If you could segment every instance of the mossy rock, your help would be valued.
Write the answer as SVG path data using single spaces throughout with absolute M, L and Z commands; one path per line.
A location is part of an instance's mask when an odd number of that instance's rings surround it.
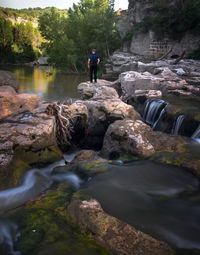
M 188 170 L 193 174 L 198 177 L 200 177 L 200 161 L 199 156 L 195 155 L 190 151 L 186 149 L 185 150 L 184 152 L 158 152 L 151 157 L 152 160 L 158 162 L 165 164 L 179 166 L 177 167 L 182 167 Z
M 33 152 L 33 151 L 16 150 L 14 157 L 11 163 L 3 174 L 0 175 L 0 188 L 3 189 L 10 187 L 16 186 L 20 181 L 25 171 L 33 167 L 37 167 L 52 163 L 63 158 L 62 154 L 58 148 L 54 146 L 52 146 L 42 150 Z
M 79 255 L 95 254 L 105 255 L 109 255 L 109 253 L 95 242 L 88 236 L 81 233 L 79 229 L 72 224 L 69 219 L 66 208 L 71 199 L 73 191 L 68 184 L 64 183 L 54 187 L 38 198 L 34 201 L 30 201 L 22 208 L 18 209 L 9 216 L 13 221 L 18 223 L 21 235 L 15 249 L 21 251 L 22 255 L 53 255 L 57 254 L 62 255 L 74 254 Z

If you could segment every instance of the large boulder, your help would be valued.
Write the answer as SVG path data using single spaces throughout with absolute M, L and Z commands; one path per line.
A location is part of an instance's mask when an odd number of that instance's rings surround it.
M 101 79 L 100 81 L 98 78 L 97 83 L 85 82 L 83 82 L 78 85 L 78 91 L 81 99 L 85 100 L 86 99 L 91 99 L 89 98 L 95 97 L 96 98 L 100 96 L 100 94 L 106 98 L 114 97 L 118 97 L 117 93 L 116 92 L 112 87 L 113 86 L 113 82 L 108 81 L 104 80 Z
M 171 90 L 179 89 L 183 89 L 187 85 L 186 81 L 181 79 L 174 73 L 167 68 L 163 68 L 159 71 L 161 72 L 157 75 L 154 75 L 148 72 L 141 73 L 133 71 L 125 72 L 120 74 L 119 79 L 121 83 L 122 93 L 123 91 L 123 96 L 127 96 L 126 97 L 134 95 L 136 90 L 158 90 L 162 91 L 162 93 L 166 94 Z
M 119 155 L 125 152 L 130 153 L 134 155 L 144 156 L 144 157 L 153 155 L 156 151 L 176 151 L 182 144 L 186 143 L 184 139 L 179 137 L 170 136 L 170 135 L 159 132 L 154 132 L 150 127 L 140 120 L 135 120 L 137 121 L 127 119 L 122 121 L 117 121 L 110 125 L 105 135 L 103 144 L 102 153 L 107 157 L 111 157 L 115 155 Z
M 10 86 L 14 88 L 15 90 L 16 91 L 17 91 L 19 86 L 19 82 L 17 81 L 16 76 L 12 73 L 8 71 L 0 70 L 0 86 Z
M 94 99 L 88 100 L 83 102 L 87 107 L 89 115 L 87 132 L 85 141 L 86 143 L 86 147 L 97 149 L 100 149 L 102 145 L 104 135 L 109 125 L 115 121 L 118 120 L 126 119 L 126 118 L 135 120 L 136 119 L 140 119 L 140 118 L 139 114 L 135 111 L 133 107 L 122 102 L 119 98 L 105 99 L 101 98 L 103 99 L 93 100 Z
M 1 120 L 9 116 L 28 111 L 32 111 L 39 105 L 40 99 L 37 95 L 31 94 L 17 94 L 13 88 L 9 86 L 0 86 L 0 110 L 1 108 L 0 115 L 0 120 Z
M 14 116 L 7 118 L 0 123 L 0 165 L 7 165 L 13 157 L 15 149 L 21 149 L 29 151 L 38 151 L 45 148 L 56 144 L 55 133 L 55 120 L 53 116 L 48 116 L 45 112 L 47 104 L 42 104 L 31 112 L 27 112 L 18 114 Z
M 104 212 L 100 204 L 94 199 L 86 200 L 73 199 L 68 207 L 68 211 L 74 223 L 78 225 L 81 229 L 83 231 L 91 234 L 92 238 L 94 239 L 109 250 L 114 254 L 124 255 L 128 255 L 132 254 L 137 255 L 143 254 L 144 255 L 163 255 L 172 254 L 173 252 L 168 245 L 163 242 L 157 240 L 142 232 L 137 230 L 133 227 L 111 216 Z

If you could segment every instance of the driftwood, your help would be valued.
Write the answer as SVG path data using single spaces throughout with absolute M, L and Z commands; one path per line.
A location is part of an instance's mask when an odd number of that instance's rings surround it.
M 171 47 L 168 52 L 163 55 L 163 56 L 158 59 L 158 60 L 162 60 L 166 58 L 172 50 L 172 47 Z
M 183 58 L 186 52 L 185 49 L 180 56 L 180 57 L 176 59 L 173 63 L 174 65 L 179 63 Z

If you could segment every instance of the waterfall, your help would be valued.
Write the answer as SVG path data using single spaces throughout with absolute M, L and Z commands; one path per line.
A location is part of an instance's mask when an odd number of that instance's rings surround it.
M 173 128 L 172 129 L 171 134 L 178 135 L 184 119 L 185 119 L 185 116 L 183 115 L 179 115 L 175 120 L 173 124 Z
M 151 100 L 147 100 L 146 102 L 144 111 L 143 116 L 144 121 L 150 125 L 154 129 L 155 129 L 157 125 L 163 116 L 165 112 L 165 110 L 164 108 L 166 107 L 167 103 L 166 101 L 159 99 L 155 99 Z
M 192 135 L 191 138 L 197 140 L 199 143 L 200 141 L 200 123 L 199 125 L 195 131 Z

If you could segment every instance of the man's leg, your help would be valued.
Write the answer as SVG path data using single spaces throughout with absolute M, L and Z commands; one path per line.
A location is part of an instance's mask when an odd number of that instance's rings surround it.
M 95 65 L 94 68 L 94 79 L 96 83 L 97 81 L 97 65 Z
M 93 66 L 90 66 L 90 81 L 92 84 L 93 78 Z

